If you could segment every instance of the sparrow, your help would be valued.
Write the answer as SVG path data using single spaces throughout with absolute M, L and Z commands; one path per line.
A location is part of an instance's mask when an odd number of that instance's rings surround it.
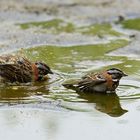
M 39 61 L 40 62 L 32 62 L 26 58 L 22 56 L 10 55 L 6 55 L 4 56 L 0 56 L 0 80 L 1 78 L 3 82 L 4 81 L 12 83 L 18 82 L 19 83 L 26 83 L 34 81 L 44 81 L 47 76 L 47 74 L 53 74 L 53 73 L 48 65 L 44 63 Z
M 63 86 L 70 89 L 76 90 L 78 92 L 84 92 L 93 93 L 97 92 L 104 93 L 115 93 L 115 91 L 119 84 L 120 79 L 125 76 L 129 76 L 128 75 L 124 73 L 124 72 L 117 68 L 113 68 L 106 70 L 102 72 L 95 73 L 91 73 L 86 75 L 79 80 L 78 80 L 73 83 L 64 83 Z

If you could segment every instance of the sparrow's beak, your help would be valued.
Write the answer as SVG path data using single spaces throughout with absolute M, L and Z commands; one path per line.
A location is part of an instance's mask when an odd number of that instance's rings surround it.
M 123 73 L 124 78 L 125 76 L 129 76 L 127 74 Z
M 48 73 L 50 74 L 54 74 L 50 69 Z

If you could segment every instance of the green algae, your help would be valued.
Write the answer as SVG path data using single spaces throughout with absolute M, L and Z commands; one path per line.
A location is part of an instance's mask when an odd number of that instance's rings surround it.
M 116 31 L 112 28 L 111 24 L 107 23 L 101 24 L 95 24 L 84 26 L 79 27 L 70 22 L 66 22 L 60 19 L 53 19 L 53 20 L 37 22 L 32 22 L 20 24 L 17 24 L 23 29 L 35 28 L 40 27 L 38 31 L 39 32 L 46 33 L 50 32 L 48 33 L 54 33 L 56 34 L 65 32 L 66 33 L 79 33 L 87 35 L 94 35 L 94 36 L 96 35 L 100 37 L 107 35 L 115 36 L 119 36 L 122 35 L 122 34 Z
M 138 60 L 132 59 L 132 60 L 126 57 L 117 56 L 113 56 L 110 58 L 109 59 L 113 61 L 117 60 L 121 60 L 122 63 L 114 64 L 116 65 L 112 65 L 109 67 L 117 67 L 124 70 L 129 76 L 132 75 L 134 75 L 132 76 L 138 79 L 140 79 L 140 75 L 138 73 L 140 72 L 138 72 L 140 68 L 139 65 L 140 67 L 140 61 Z
M 107 23 L 104 24 L 96 24 L 92 25 L 79 28 L 79 31 L 84 34 L 89 35 L 99 35 L 97 36 L 101 37 L 106 35 L 119 36 L 122 34 L 114 30 L 113 29 L 111 25 Z
M 108 57 L 106 56 L 105 55 L 105 54 L 115 49 L 126 46 L 128 43 L 128 41 L 124 40 L 117 40 L 109 43 L 104 44 L 92 45 L 85 45 L 69 46 L 64 47 L 60 46 L 41 46 L 25 50 L 26 52 L 27 57 L 34 61 L 38 59 L 38 60 L 42 60 L 48 63 L 54 69 L 56 69 L 65 72 L 75 71 L 74 65 L 75 63 L 79 63 L 80 61 L 91 60 L 104 59 Z
M 125 28 L 137 30 L 140 30 L 140 18 L 136 18 L 138 19 L 129 19 L 122 22 L 123 27 Z
M 71 23 L 67 23 L 62 20 L 58 19 L 55 19 L 48 21 L 34 22 L 19 24 L 22 29 L 26 29 L 34 27 L 39 27 L 43 29 L 44 31 L 46 28 L 46 33 L 48 29 L 49 31 L 50 29 L 53 33 L 66 32 L 73 32 L 75 29 L 73 24 Z
M 33 27 L 33 26 L 38 27 L 38 26 L 44 28 L 49 28 L 58 26 L 64 21 L 57 19 L 53 19 L 55 20 L 46 21 L 36 22 L 32 22 L 20 24 L 20 27 L 23 29 L 27 29 Z

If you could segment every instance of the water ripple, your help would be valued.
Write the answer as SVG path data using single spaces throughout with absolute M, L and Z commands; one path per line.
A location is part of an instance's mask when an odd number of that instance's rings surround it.
M 138 81 L 135 79 L 131 79 L 129 80 L 123 80 L 121 85 L 119 87 L 117 91 L 117 93 L 119 96 L 121 100 L 136 99 L 140 99 L 140 81 Z

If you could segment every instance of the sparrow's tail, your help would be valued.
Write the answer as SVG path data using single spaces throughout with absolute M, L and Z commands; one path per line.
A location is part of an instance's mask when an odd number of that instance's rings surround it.
M 69 89 L 74 89 L 76 87 L 72 84 L 69 84 L 66 83 L 62 84 L 63 86 Z
M 67 81 L 62 84 L 65 88 L 70 89 L 77 91 L 79 90 L 79 86 L 78 88 L 79 84 L 79 81 L 81 80 L 77 79 L 71 79 Z

